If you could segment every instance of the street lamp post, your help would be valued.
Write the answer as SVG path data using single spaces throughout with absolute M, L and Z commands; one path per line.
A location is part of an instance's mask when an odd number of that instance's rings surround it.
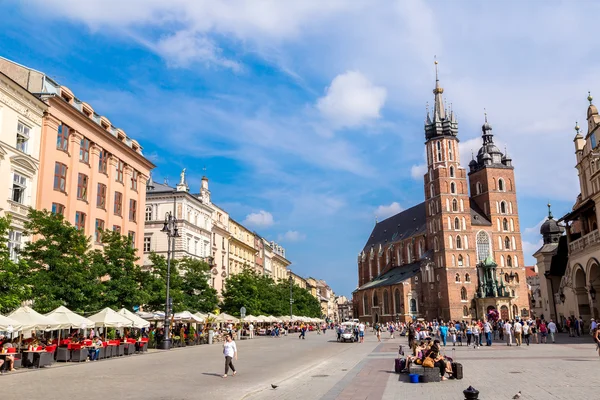
M 294 300 L 293 299 L 293 278 L 290 270 L 289 280 L 290 286 L 290 322 L 292 321 L 293 317 L 293 312 L 292 308 Z
M 164 225 L 161 231 L 167 234 L 168 239 L 167 260 L 166 296 L 165 311 L 165 319 L 164 323 L 165 329 L 165 334 L 162 342 L 161 343 L 161 349 L 167 350 L 171 349 L 170 328 L 169 318 L 170 314 L 170 310 L 172 306 L 172 302 L 170 298 L 170 274 L 171 254 L 175 249 L 175 238 L 180 237 L 177 225 L 177 220 L 170 211 L 165 216 L 165 220 Z

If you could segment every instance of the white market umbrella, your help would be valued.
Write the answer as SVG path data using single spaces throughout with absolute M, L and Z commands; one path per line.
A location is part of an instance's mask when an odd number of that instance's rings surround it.
M 129 319 L 113 310 L 108 307 L 88 318 L 94 323 L 96 327 L 107 327 L 111 328 L 132 327 L 134 323 Z
M 175 313 L 174 316 L 174 320 L 179 321 L 196 323 L 203 322 L 203 319 L 202 319 L 188 311 L 182 311 L 184 312 Z
M 24 306 L 17 309 L 8 315 L 9 318 L 16 321 L 21 324 L 23 330 L 42 330 L 46 331 L 53 330 L 61 329 L 61 324 L 53 318 L 41 314 L 27 306 Z
M 252 315 L 248 315 L 244 317 L 244 321 L 247 322 L 258 322 L 257 317 L 256 317 Z
M 194 316 L 198 317 L 201 321 L 202 322 L 204 322 L 209 315 L 208 314 L 204 314 L 199 312 L 195 312 L 197 313 L 194 313 Z
M 86 329 L 94 326 L 94 322 L 78 314 L 63 306 L 61 306 L 46 314 L 45 315 L 55 320 L 60 323 L 60 329 L 75 328 Z
M 283 322 L 289 322 L 291 321 L 290 316 L 280 316 L 279 319 L 280 320 Z
M 268 317 L 264 315 L 260 315 L 255 318 L 257 318 L 257 322 L 268 322 Z
M 216 316 L 216 320 L 219 322 L 238 322 L 239 320 L 239 319 L 226 313 L 222 313 Z
M 19 322 L 8 317 L 7 317 L 0 315 L 0 331 L 5 331 L 11 333 L 15 332 L 20 330 L 22 326 Z
M 117 313 L 132 321 L 133 323 L 133 328 L 141 329 L 143 328 L 147 328 L 151 325 L 150 324 L 149 322 L 143 319 L 134 313 L 124 308 L 120 309 Z
M 270 322 L 274 323 L 279 322 L 279 319 L 273 316 L 268 316 L 267 318 L 267 322 Z

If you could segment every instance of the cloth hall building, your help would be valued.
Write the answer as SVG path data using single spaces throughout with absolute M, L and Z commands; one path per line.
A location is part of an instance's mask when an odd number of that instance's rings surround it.
M 503 319 L 529 315 L 528 295 L 523 258 L 514 173 L 511 158 L 494 144 L 492 129 L 486 118 L 482 130 L 482 146 L 466 170 L 460 163 L 458 131 L 458 123 L 452 110 L 448 111 L 444 106 L 443 93 L 436 71 L 435 99 L 432 114 L 428 109 L 425 124 L 427 172 L 424 176 L 425 201 L 376 224 L 358 258 L 358 287 L 353 294 L 354 312 L 362 322 L 410 321 L 420 318 L 427 320 L 471 320 L 484 318 L 491 309 L 497 309 Z

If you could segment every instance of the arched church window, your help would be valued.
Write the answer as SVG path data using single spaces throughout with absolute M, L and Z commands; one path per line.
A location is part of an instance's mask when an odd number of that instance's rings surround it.
M 514 278 L 516 283 L 519 283 L 519 277 L 517 273 L 514 274 L 515 278 Z
M 463 315 L 464 317 L 468 317 L 469 313 L 468 308 L 467 306 L 463 306 Z
M 464 256 L 460 255 L 458 257 L 458 266 L 461 267 L 463 266 L 463 257 Z
M 456 217 L 455 216 L 454 223 L 454 229 L 456 230 L 460 230 L 460 222 L 458 218 Z
M 450 185 L 450 190 L 452 194 L 455 194 L 456 192 L 456 186 L 454 182 L 451 182 Z
M 434 185 L 432 183 L 430 186 L 430 196 L 431 198 L 435 197 Z
M 506 262 L 508 267 L 512 267 L 512 259 L 510 255 L 508 257 L 507 255 L 507 259 Z
M 422 238 L 419 242 L 418 247 L 418 257 L 421 258 L 423 254 L 423 241 Z
M 476 185 L 476 194 L 480 194 L 484 191 L 483 190 L 481 182 L 477 182 Z
M 503 221 L 503 230 L 505 231 L 509 231 L 509 227 L 507 218 L 504 218 Z
M 457 273 L 455 276 L 455 282 L 459 283 L 460 281 L 460 274 Z
M 452 249 L 453 247 L 453 237 L 451 236 L 448 237 L 449 244 L 449 248 Z
M 470 274 L 466 273 L 468 274 L 465 274 L 465 282 L 471 282 L 470 278 Z
M 483 261 L 489 256 L 490 248 L 489 237 L 484 231 L 480 231 L 477 235 L 477 259 L 479 263 Z
M 389 314 L 389 297 L 388 292 L 386 289 L 383 294 L 383 314 Z
M 504 245 L 505 249 L 510 249 L 510 239 L 507 237 L 505 237 L 504 241 Z
M 503 200 L 500 204 L 500 213 L 505 214 L 507 213 L 507 208 L 505 200 L 504 202 Z
M 377 307 L 378 305 L 378 299 L 377 292 L 374 292 L 373 295 L 373 307 Z
M 505 260 L 504 255 L 501 255 L 500 258 L 500 266 L 503 267 L 505 266 Z
M 441 147 L 441 143 L 439 140 L 437 143 L 437 154 L 438 162 L 442 161 L 442 154 Z
M 498 190 L 500 191 L 504 191 L 505 189 L 504 180 L 500 178 L 498 181 Z
M 439 242 L 437 237 L 434 237 L 434 249 L 436 252 L 439 251 Z
M 465 287 L 462 287 L 461 290 L 461 300 L 466 301 L 467 299 L 467 291 Z
M 400 307 L 401 309 L 400 298 L 400 294 L 399 289 L 396 289 L 394 293 L 394 299 L 395 313 L 399 313 L 401 312 Z
M 368 310 L 368 301 L 366 293 L 363 296 L 363 315 L 369 315 Z
M 450 177 L 454 177 L 454 167 L 452 166 L 451 165 L 449 169 L 450 175 Z
M 456 247 L 457 249 L 461 249 L 462 247 L 462 241 L 460 236 L 457 236 L 456 239 Z
M 452 211 L 457 212 L 458 210 L 458 203 L 456 199 L 453 199 L 452 204 Z
M 449 160 L 452 161 L 453 159 L 452 143 L 449 140 L 448 145 L 448 150 Z
M 412 313 L 416 313 L 417 311 L 417 303 L 416 299 L 411 299 L 410 302 L 410 310 Z

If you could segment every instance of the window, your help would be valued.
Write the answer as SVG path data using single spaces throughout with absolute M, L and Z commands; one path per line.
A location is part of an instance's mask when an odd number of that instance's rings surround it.
M 116 172 L 116 181 L 123 183 L 124 166 L 124 162 L 120 160 L 117 161 Z
M 438 238 L 436 237 L 434 237 L 434 251 L 439 251 L 439 245 Z
M 85 226 L 86 214 L 82 212 L 77 211 L 76 213 L 75 220 L 75 225 L 76 229 L 80 230 L 84 230 L 85 228 Z
M 460 275 L 457 273 L 455 276 L 455 282 L 458 282 L 456 283 L 460 282 Z
M 365 293 L 363 296 L 363 315 L 368 315 L 368 301 L 367 296 Z
M 432 183 L 430 186 L 430 196 L 431 198 L 435 197 L 434 185 Z
M 464 256 L 460 255 L 458 257 L 458 266 L 461 267 L 463 266 L 463 257 Z
M 456 186 L 454 182 L 451 182 L 450 186 L 450 190 L 452 194 L 455 194 L 456 192 Z
M 68 151 L 68 147 L 69 127 L 66 125 L 62 124 L 58 126 L 57 143 L 57 149 L 64 151 Z
M 123 201 L 122 193 L 118 192 L 115 192 L 114 201 L 114 213 L 115 215 L 122 216 L 122 199 Z
M 450 175 L 450 177 L 454 177 L 454 167 L 452 166 L 451 165 L 449 169 Z
M 146 253 L 151 251 L 151 237 L 149 236 L 145 236 L 144 239 L 143 247 L 143 251 L 146 252 Z
M 467 291 L 465 287 L 462 287 L 461 290 L 461 299 L 462 301 L 466 301 L 467 299 Z
M 102 239 L 102 232 L 104 231 L 104 227 L 105 225 L 104 221 L 99 219 L 96 219 L 95 228 L 95 242 L 97 243 L 101 243 Z
M 465 274 L 465 282 L 471 282 L 470 278 L 470 274 L 466 273 L 468 274 Z
M 462 247 L 462 243 L 461 238 L 462 237 L 458 236 L 456 238 L 456 247 L 457 249 L 461 249 Z
M 456 199 L 453 199 L 452 204 L 452 211 L 457 212 L 458 210 L 458 203 Z
M 417 304 L 416 299 L 411 299 L 410 302 L 410 310 L 412 313 L 416 313 L 417 311 Z
M 441 144 L 439 140 L 437 143 L 437 154 L 438 162 L 442 160 L 441 148 Z
M 15 262 L 17 262 L 19 257 L 19 253 L 21 248 L 22 232 L 11 230 L 9 233 L 9 237 L 8 246 L 10 259 Z
M 98 172 L 102 173 L 107 174 L 108 168 L 108 163 L 109 153 L 105 150 L 101 150 L 99 154 Z
M 87 199 L 87 195 L 88 179 L 87 175 L 79 173 L 78 176 L 77 197 L 78 200 L 82 200 L 86 201 Z
M 505 237 L 504 242 L 504 248 L 506 249 L 510 249 L 510 239 L 507 237 Z
M 57 203 L 52 203 L 52 212 L 53 214 L 62 215 L 64 216 L 65 206 L 61 204 Z
M 400 293 L 398 289 L 397 288 L 394 293 L 394 297 L 395 313 L 401 313 Z
M 508 257 L 507 255 L 506 263 L 508 267 L 512 267 L 512 259 L 510 255 Z
M 460 230 L 460 222 L 458 218 L 455 218 L 454 221 L 454 229 L 456 230 Z
M 26 125 L 19 121 L 18 124 L 17 129 L 16 146 L 17 150 L 27 154 L 28 147 L 28 143 L 30 136 L 30 127 Z
M 137 170 L 133 170 L 131 178 L 131 189 L 137 191 L 138 185 L 138 181 L 139 173 Z
M 152 219 L 152 208 L 151 206 L 147 206 L 146 208 L 145 215 L 145 221 L 151 221 Z
M 506 202 L 502 201 L 500 204 L 500 211 L 502 214 L 506 214 L 507 213 Z
M 129 220 L 133 222 L 136 222 L 137 208 L 137 201 L 133 199 L 130 199 L 129 210 Z
M 57 162 L 55 163 L 54 184 L 54 189 L 62 192 L 66 192 L 66 185 L 67 165 Z
M 134 248 L 135 248 L 135 232 L 133 231 L 129 231 L 128 233 L 128 237 L 131 242 L 131 247 Z
M 385 315 L 390 314 L 389 303 L 389 297 L 387 289 L 383 294 L 383 314 Z
M 498 187 L 499 191 L 504 191 L 505 189 L 505 187 L 503 179 L 499 179 L 498 182 Z
M 23 176 L 17 173 L 14 173 L 13 176 L 12 197 L 12 201 L 23 204 L 25 200 L 25 195 L 27 179 Z
M 107 189 L 106 185 L 102 184 L 103 183 L 98 183 L 97 188 L 97 208 L 106 209 L 106 193 Z
M 477 182 L 476 185 L 476 193 L 477 195 L 482 193 L 483 191 L 482 185 L 481 182 Z
M 82 138 L 80 144 L 80 150 L 79 161 L 89 164 L 89 163 L 90 141 L 86 138 Z
M 120 235 L 121 231 L 121 227 L 117 225 L 113 225 L 113 231 L 119 233 Z
M 509 230 L 508 221 L 505 217 L 503 220 L 503 229 L 504 231 L 508 231 Z
M 469 313 L 468 307 L 467 306 L 463 306 L 463 315 L 464 317 L 468 317 Z
M 490 247 L 489 240 L 489 236 L 485 232 L 481 231 L 477 235 L 477 258 L 478 262 L 483 262 L 489 255 Z

